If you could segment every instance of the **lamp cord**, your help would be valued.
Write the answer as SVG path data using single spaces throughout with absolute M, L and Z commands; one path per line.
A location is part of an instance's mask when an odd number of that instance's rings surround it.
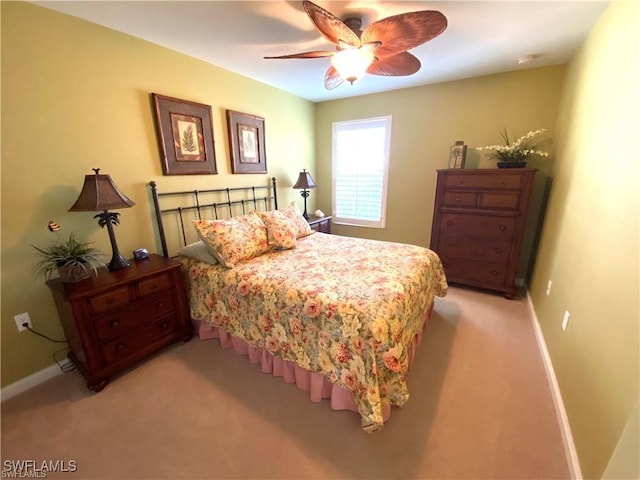
M 52 342 L 57 343 L 68 343 L 68 340 L 59 340 L 53 339 L 44 334 L 41 333 L 36 331 L 27 324 L 26 323 L 22 325 L 26 327 L 26 329 L 32 333 L 44 338 Z
M 75 364 L 71 361 L 64 363 L 62 361 L 58 360 L 57 355 L 61 352 L 69 350 L 68 340 L 57 340 L 50 337 L 35 330 L 25 323 L 24 325 L 27 330 L 32 333 L 48 340 L 54 343 L 65 343 L 68 345 L 56 351 L 53 354 L 53 359 L 61 371 L 64 373 L 70 372 L 76 369 Z

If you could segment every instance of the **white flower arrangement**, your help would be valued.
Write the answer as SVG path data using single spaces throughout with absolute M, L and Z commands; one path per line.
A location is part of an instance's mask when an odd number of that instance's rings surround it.
M 536 149 L 534 138 L 546 132 L 546 129 L 541 129 L 529 132 L 511 143 L 509 139 L 506 128 L 500 133 L 505 142 L 505 145 L 493 145 L 482 147 L 475 147 L 479 151 L 494 151 L 493 155 L 498 161 L 511 163 L 514 162 L 524 162 L 530 155 L 536 155 L 544 157 L 548 157 L 548 152 Z

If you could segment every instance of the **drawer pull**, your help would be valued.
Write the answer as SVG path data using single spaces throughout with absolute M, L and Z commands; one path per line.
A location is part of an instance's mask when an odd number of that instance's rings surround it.
M 118 351 L 118 352 L 124 349 L 125 347 L 125 343 L 123 342 L 119 342 L 116 346 L 116 351 Z
M 493 276 L 498 276 L 498 272 L 496 270 L 492 270 L 491 273 Z
M 111 327 L 117 327 L 120 323 L 120 321 L 118 320 L 112 320 L 110 323 Z
M 160 310 L 160 309 L 164 308 L 165 304 L 164 302 L 160 301 L 161 302 L 157 302 L 157 309 Z
M 506 230 L 506 226 L 504 225 L 500 225 L 499 228 L 500 231 L 504 231 Z
M 167 328 L 169 324 L 169 322 L 165 321 L 161 323 L 161 329 L 163 330 Z
M 498 254 L 501 254 L 503 250 L 500 248 L 495 248 L 495 252 Z
M 453 221 L 451 220 L 447 220 L 446 224 L 450 226 L 451 225 L 453 224 Z

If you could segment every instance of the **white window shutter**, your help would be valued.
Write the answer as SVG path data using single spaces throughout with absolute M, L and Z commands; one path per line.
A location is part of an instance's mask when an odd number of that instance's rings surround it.
M 385 228 L 385 219 L 391 125 L 391 116 L 333 123 L 333 223 L 380 228 Z

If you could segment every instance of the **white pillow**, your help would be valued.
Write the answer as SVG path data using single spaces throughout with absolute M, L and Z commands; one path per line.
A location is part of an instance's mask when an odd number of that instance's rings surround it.
M 209 252 L 205 244 L 201 241 L 197 241 L 186 246 L 180 249 L 176 254 L 183 256 L 196 260 L 214 265 L 219 263 L 217 259 Z

